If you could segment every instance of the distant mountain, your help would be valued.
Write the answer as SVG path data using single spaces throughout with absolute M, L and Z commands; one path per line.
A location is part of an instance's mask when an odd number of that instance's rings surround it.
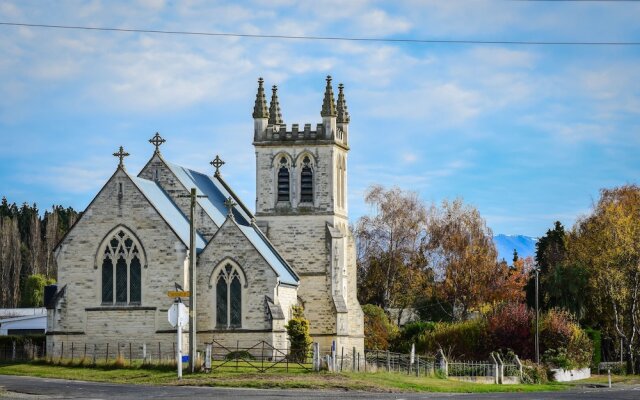
M 524 258 L 528 256 L 535 257 L 535 246 L 537 242 L 537 238 L 530 237 L 522 235 L 510 235 L 498 234 L 493 238 L 498 254 L 498 260 L 502 260 L 503 258 L 511 265 L 513 258 L 513 250 L 516 249 L 519 257 Z

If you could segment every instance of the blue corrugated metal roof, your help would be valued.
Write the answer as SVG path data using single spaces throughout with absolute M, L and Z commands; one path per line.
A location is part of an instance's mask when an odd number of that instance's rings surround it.
M 251 221 L 253 216 L 248 214 L 239 206 L 240 200 L 234 194 L 227 191 L 221 182 L 206 175 L 165 161 L 167 165 L 187 190 L 195 187 L 198 194 L 208 196 L 197 199 L 198 203 L 212 219 L 219 228 L 227 218 L 227 209 L 224 203 L 228 197 L 232 197 L 237 204 L 232 211 L 237 224 L 256 249 L 273 269 L 280 278 L 280 282 L 297 286 L 299 280 L 297 276 L 286 262 L 277 252 L 255 225 Z
M 130 176 L 131 179 L 144 195 L 151 203 L 163 218 L 171 227 L 181 240 L 188 247 L 190 240 L 190 228 L 189 221 L 171 199 L 155 182 L 136 177 Z M 196 249 L 199 253 L 206 246 L 206 242 L 199 233 L 196 236 Z

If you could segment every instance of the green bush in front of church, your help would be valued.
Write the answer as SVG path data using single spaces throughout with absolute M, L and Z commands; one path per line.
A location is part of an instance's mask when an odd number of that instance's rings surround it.
M 286 327 L 290 342 L 289 360 L 296 362 L 303 362 L 306 360 L 309 349 L 312 342 L 310 335 L 309 322 L 304 315 L 304 309 L 300 306 L 293 306 L 293 318 L 287 323 Z

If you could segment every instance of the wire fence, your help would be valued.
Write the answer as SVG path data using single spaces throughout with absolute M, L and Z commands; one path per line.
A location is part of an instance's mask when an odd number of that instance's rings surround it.
M 0 361 L 6 362 L 9 361 L 27 361 L 45 357 L 46 353 L 46 342 L 43 340 L 31 340 L 27 339 L 22 341 L 5 342 L 0 345 Z
M 522 380 L 522 365 L 517 356 L 509 360 L 502 360 L 498 354 L 493 353 L 488 361 L 472 361 L 448 360 L 441 350 L 434 356 L 428 356 L 379 350 L 366 350 L 362 353 L 355 348 L 336 347 L 322 348 L 315 342 L 307 353 L 292 352 L 289 347 L 278 348 L 265 341 L 248 342 L 244 343 L 237 341 L 234 346 L 212 340 L 196 356 L 196 368 L 209 372 L 219 370 L 242 372 L 266 372 L 270 371 L 303 372 L 326 370 L 333 372 L 382 372 L 428 376 L 439 376 L 457 379 L 499 383 L 516 383 Z M 56 363 L 91 365 L 113 365 L 122 367 L 145 365 L 175 365 L 177 361 L 177 343 L 157 342 L 125 342 L 103 343 L 53 342 L 46 346 L 45 340 L 24 340 L 2 343 L 0 349 L 0 361 L 16 362 L 42 359 Z M 184 355 L 182 362 L 187 362 L 188 358 Z

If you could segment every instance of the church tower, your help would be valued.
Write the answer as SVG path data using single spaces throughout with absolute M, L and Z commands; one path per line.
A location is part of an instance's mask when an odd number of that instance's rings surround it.
M 254 145 L 256 153 L 256 215 L 258 225 L 301 278 L 298 297 L 310 322 L 311 336 L 324 350 L 335 341 L 338 348 L 363 350 L 364 344 L 362 310 L 357 300 L 355 244 L 349 229 L 347 191 L 347 163 L 350 116 L 348 112 L 342 83 L 338 87 L 339 91 L 336 104 L 331 79 L 328 75 L 321 111 L 322 122 L 313 127 L 306 123 L 301 130 L 299 124 L 292 124 L 289 131 L 283 120 L 277 93 L 277 87 L 273 85 L 271 99 L 268 109 L 262 78 L 258 79 L 258 89 L 253 113 L 254 123 Z

